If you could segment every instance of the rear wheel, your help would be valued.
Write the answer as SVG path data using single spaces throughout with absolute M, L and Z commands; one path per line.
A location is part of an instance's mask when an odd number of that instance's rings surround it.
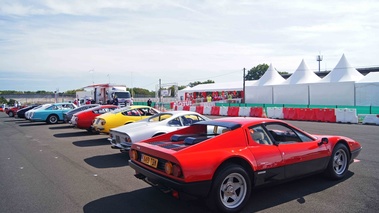
M 49 115 L 48 120 L 47 118 L 47 123 L 51 124 L 55 124 L 58 123 L 59 119 L 57 115 Z
M 251 190 L 251 181 L 249 176 L 245 169 L 239 165 L 235 164 L 228 164 L 220 170 L 214 180 L 212 188 L 207 200 L 208 207 L 214 210 L 221 212 L 237 212 L 241 211 L 248 201 L 250 196 Z
M 330 178 L 338 180 L 343 178 L 348 170 L 349 166 L 349 152 L 347 148 L 344 144 L 338 143 L 333 150 L 333 152 L 327 167 L 326 173 Z

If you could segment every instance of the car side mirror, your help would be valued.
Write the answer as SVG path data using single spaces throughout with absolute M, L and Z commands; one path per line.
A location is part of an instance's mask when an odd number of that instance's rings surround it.
M 327 144 L 329 143 L 328 138 L 324 138 L 326 137 L 322 138 L 320 142 L 319 141 L 318 145 Z

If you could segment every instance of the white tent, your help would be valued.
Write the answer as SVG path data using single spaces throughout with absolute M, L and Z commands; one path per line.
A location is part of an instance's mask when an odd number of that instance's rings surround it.
M 344 54 L 343 54 L 340 60 L 336 66 L 328 75 L 323 78 L 320 82 L 337 82 L 358 81 L 362 79 L 363 75 L 349 64 Z
M 273 86 L 271 85 L 277 85 L 282 84 L 285 80 L 275 69 L 272 65 L 271 63 L 268 69 L 262 77 L 251 86 L 247 86 L 246 89 L 246 93 L 245 97 L 247 103 L 257 103 L 272 104 L 273 102 Z
M 282 84 L 285 80 L 275 69 L 272 65 L 271 63 L 268 69 L 264 74 L 254 85 L 255 86 L 262 86 L 275 85 Z
M 355 81 L 360 81 L 363 77 L 363 75 L 350 65 L 346 58 L 344 54 L 343 54 L 340 60 L 334 69 L 326 76 L 317 83 L 313 84 L 310 84 L 309 88 L 310 100 L 310 104 L 315 105 L 355 105 Z
M 372 72 L 363 77 L 359 82 L 358 80 L 355 84 L 356 96 L 356 105 L 359 106 L 379 106 L 379 72 Z
M 297 84 L 314 83 L 320 81 L 320 77 L 318 77 L 315 73 L 310 70 L 303 59 L 300 64 L 298 68 L 296 70 L 283 84 Z
M 193 87 L 187 87 L 184 89 L 178 91 L 178 96 L 183 98 L 185 97 L 185 93 L 202 92 L 212 92 L 231 91 L 243 91 L 243 83 L 242 81 L 239 81 L 235 82 L 218 83 L 204 84 L 200 84 Z M 245 87 L 252 85 L 257 81 L 245 81 Z
M 299 66 L 293 74 L 281 85 L 274 85 L 273 91 L 273 95 L 274 99 L 273 103 L 284 104 L 302 104 L 306 105 L 309 104 L 309 87 L 308 83 L 318 82 L 320 79 L 316 74 L 309 69 L 304 60 L 302 60 Z

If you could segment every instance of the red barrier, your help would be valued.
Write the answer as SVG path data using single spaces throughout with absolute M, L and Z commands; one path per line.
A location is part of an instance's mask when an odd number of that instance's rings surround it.
M 289 120 L 289 108 L 283 108 L 283 119 Z
M 324 120 L 324 109 L 321 109 L 318 108 L 314 109 L 314 120 L 316 121 L 323 122 Z
M 306 108 L 305 111 L 305 120 L 310 121 L 316 121 L 316 117 L 315 115 L 316 109 L 312 108 Z
M 200 114 L 205 114 L 203 113 L 204 111 L 204 106 L 196 106 L 196 112 Z
M 297 114 L 297 110 L 294 108 L 288 108 L 288 119 L 291 120 L 297 120 L 298 118 Z
M 235 117 L 238 116 L 239 111 L 239 107 L 228 107 L 227 115 L 231 117 Z
M 251 107 L 250 110 L 249 116 L 252 117 L 266 117 L 262 107 Z
M 186 105 L 187 106 L 183 106 L 183 110 L 186 111 L 190 111 L 190 106 Z
M 295 108 L 296 113 L 297 115 L 297 119 L 295 120 L 299 120 L 302 121 L 306 120 L 306 112 L 304 108 Z
M 216 116 L 220 115 L 220 107 L 218 106 L 213 106 L 211 109 L 211 115 L 216 115 Z
M 324 114 L 324 121 L 326 122 L 330 122 L 334 123 L 336 122 L 335 109 L 325 109 Z

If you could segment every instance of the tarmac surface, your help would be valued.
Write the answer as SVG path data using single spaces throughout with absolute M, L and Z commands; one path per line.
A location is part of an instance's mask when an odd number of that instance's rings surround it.
M 43 123 L 34 123 L 21 119 L 8 117 L 5 113 L 0 113 L 0 212 L 9 213 L 20 212 L 159 212 L 203 213 L 209 211 L 201 200 L 182 201 L 165 194 L 134 177 L 134 170 L 128 166 L 129 156 L 111 148 L 106 135 L 92 135 L 82 130 L 74 129 L 67 124 L 50 125 Z M 289 121 L 288 122 L 311 133 L 341 135 L 349 137 L 361 142 L 363 149 L 355 163 L 351 164 L 347 177 L 340 181 L 331 181 L 320 175 L 316 175 L 278 185 L 254 189 L 249 203 L 242 212 L 379 212 L 379 126 L 352 124 L 347 124 Z

